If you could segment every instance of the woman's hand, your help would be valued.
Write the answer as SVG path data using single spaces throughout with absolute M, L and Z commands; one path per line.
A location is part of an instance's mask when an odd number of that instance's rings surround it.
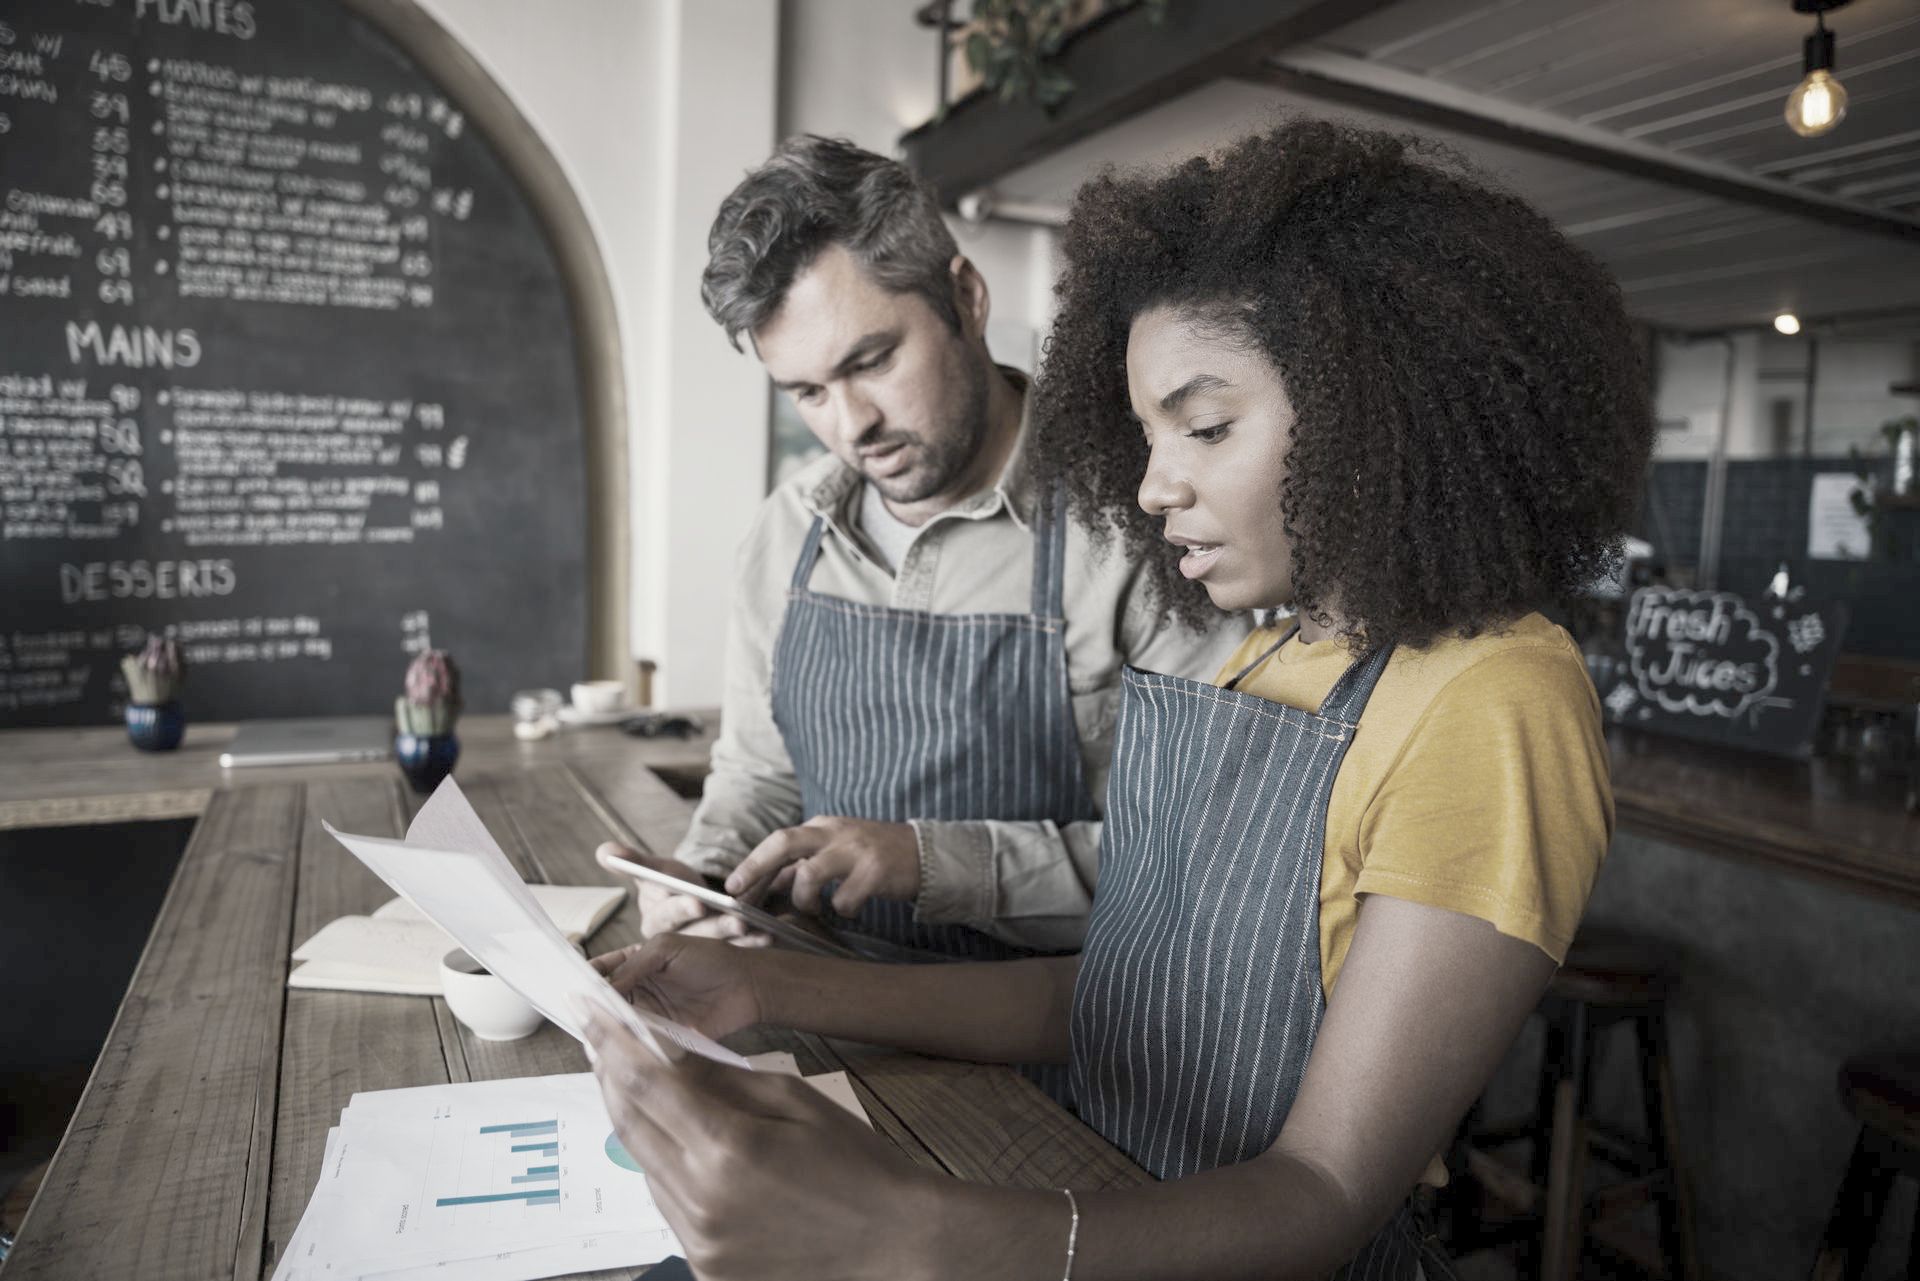
M 782 829 L 767 837 L 726 877 L 727 893 L 756 904 L 772 893 L 787 893 L 795 909 L 818 913 L 822 888 L 838 881 L 830 906 L 842 917 L 854 917 L 871 898 L 912 901 L 921 889 L 918 839 L 912 824 L 820 815 L 799 826 Z
M 756 969 L 769 953 L 743 950 L 720 942 L 671 932 L 592 959 L 592 964 L 629 1002 L 716 1039 L 763 1021 L 765 1016 Z
M 933 1208 L 941 1183 L 802 1080 L 777 1074 L 746 1072 L 689 1054 L 666 1064 L 627 1030 L 596 1014 L 586 1028 L 594 1069 L 615 1130 L 646 1173 L 652 1194 L 702 1281 L 732 1281 L 801 1274 L 860 1280 L 911 1277 L 933 1257 L 931 1242 L 917 1237 L 939 1219 Z M 722 944 L 699 950 L 737 957 Z

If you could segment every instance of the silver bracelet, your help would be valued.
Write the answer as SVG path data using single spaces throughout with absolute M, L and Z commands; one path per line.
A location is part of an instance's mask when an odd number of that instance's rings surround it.
M 1062 1187 L 1061 1191 L 1069 1203 L 1071 1218 L 1063 1281 L 1072 1281 L 1073 1266 L 1077 1245 L 1077 1238 L 1080 1221 L 1080 1214 L 1075 1197 L 1071 1190 Z

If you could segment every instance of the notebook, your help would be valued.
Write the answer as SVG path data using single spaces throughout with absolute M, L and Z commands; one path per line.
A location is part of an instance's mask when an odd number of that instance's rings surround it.
M 294 951 L 291 959 L 300 963 L 289 973 L 288 987 L 436 996 L 442 994 L 438 963 L 459 944 L 404 899 L 394 898 L 368 916 L 347 916 L 328 923 Z M 530 885 L 533 897 L 562 933 L 575 941 L 584 941 L 618 908 L 626 895 L 622 887 Z

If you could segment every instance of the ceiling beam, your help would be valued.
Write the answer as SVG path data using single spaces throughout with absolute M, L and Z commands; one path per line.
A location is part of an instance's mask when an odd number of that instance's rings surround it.
M 1306 97 L 1339 103 L 1520 149 L 1855 231 L 1891 237 L 1909 244 L 1920 243 L 1920 219 L 1859 201 L 1843 198 L 1718 162 L 1686 155 L 1532 108 L 1468 91 L 1410 72 L 1316 47 L 1282 51 L 1245 78 Z
M 980 90 L 951 105 L 944 117 L 916 128 L 900 139 L 906 162 L 952 207 L 961 197 L 1097 131 L 1222 77 L 1251 72 L 1279 50 L 1316 38 L 1395 2 L 1388 0 L 1183 0 L 1168 6 L 1163 22 L 1155 24 L 1139 6 L 1106 15 L 1070 38 L 1053 62 L 1075 82 L 1075 92 L 1052 113 L 1031 102 L 1005 103 Z
M 1812 314 L 1795 313 L 1801 324 L 1798 339 L 1847 338 L 1849 328 L 1864 329 L 1871 336 L 1882 334 L 1889 340 L 1905 340 L 1920 332 L 1920 304 Z M 1716 337 L 1721 335 L 1748 330 L 1757 330 L 1770 334 L 1775 333 L 1771 318 L 1713 326 L 1654 325 L 1661 335 L 1685 338 Z M 1889 390 L 1898 391 L 1897 383 Z

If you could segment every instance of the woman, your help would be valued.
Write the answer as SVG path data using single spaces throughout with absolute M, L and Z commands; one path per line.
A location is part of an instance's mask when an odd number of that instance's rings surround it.
M 1162 1180 L 1136 1189 L 1068 1195 L 959 1185 L 919 1170 L 793 1083 L 700 1064 L 661 1067 L 623 1031 L 594 1026 L 596 1065 L 615 1124 L 644 1165 L 703 1277 L 789 1276 L 800 1259 L 818 1276 L 1071 1278 L 1420 1277 L 1424 1251 L 1405 1203 L 1418 1182 L 1441 1179 L 1434 1158 L 1563 959 L 1610 835 L 1611 805 L 1597 700 L 1572 639 L 1534 611 L 1595 580 L 1614 554 L 1651 446 L 1643 378 L 1616 290 L 1602 270 L 1517 199 L 1475 183 L 1414 141 L 1301 120 L 1160 175 L 1098 178 L 1079 193 L 1065 237 L 1061 308 L 1037 391 L 1035 467 L 1121 553 L 1149 564 L 1168 613 L 1289 606 L 1298 626 L 1256 634 L 1214 685 L 1128 671 L 1111 782 L 1102 869 L 1085 953 L 1071 958 L 889 970 L 663 938 L 598 962 L 618 988 L 714 1035 L 763 1020 L 974 1060 L 1069 1062 L 1082 1118 Z

